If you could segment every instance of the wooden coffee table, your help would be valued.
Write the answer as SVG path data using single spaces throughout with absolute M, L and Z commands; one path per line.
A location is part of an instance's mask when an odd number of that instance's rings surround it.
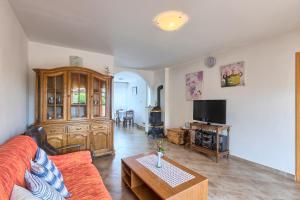
M 155 154 L 154 152 L 142 154 L 130 157 L 121 159 L 122 165 L 122 179 L 124 183 L 128 186 L 139 199 L 144 200 L 160 200 L 164 199 L 173 200 L 208 200 L 208 179 L 205 177 L 191 170 L 164 156 L 163 159 L 168 162 L 182 170 L 194 176 L 194 178 L 175 187 L 172 187 L 166 182 L 160 178 L 139 162 L 136 160 L 145 156 Z

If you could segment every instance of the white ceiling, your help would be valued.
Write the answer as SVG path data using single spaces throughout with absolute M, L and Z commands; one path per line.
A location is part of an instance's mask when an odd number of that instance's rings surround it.
M 213 52 L 238 46 L 284 33 L 300 26 L 300 0 L 10 0 L 15 11 L 30 40 L 34 41 L 110 54 L 115 56 L 115 65 L 138 68 L 146 68 L 159 67 L 196 58 Z M 153 26 L 152 19 L 159 13 L 168 10 L 179 10 L 184 12 L 190 17 L 190 21 L 181 30 L 174 32 L 164 32 Z

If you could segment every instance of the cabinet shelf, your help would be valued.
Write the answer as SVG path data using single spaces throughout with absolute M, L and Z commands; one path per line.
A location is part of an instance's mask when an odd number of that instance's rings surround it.
M 161 198 L 148 186 L 135 174 L 133 170 L 132 171 L 122 159 L 121 162 L 121 167 L 122 179 L 126 186 L 130 188 L 135 195 L 141 200 L 160 200 L 163 198 Z
M 208 124 L 201 122 L 193 122 L 189 124 L 191 128 L 189 131 L 190 139 L 190 148 L 195 151 L 202 153 L 210 157 L 214 157 L 216 158 L 216 162 L 218 162 L 219 158 L 221 158 L 225 156 L 228 158 L 230 153 L 229 150 L 229 146 L 226 147 L 226 150 L 221 151 L 219 147 L 220 144 L 221 146 L 220 139 L 220 135 L 222 135 L 222 131 L 227 131 L 226 144 L 229 145 L 230 126 L 226 125 L 220 125 Z M 203 136 L 203 134 L 202 133 L 201 140 L 202 140 L 201 145 L 196 144 L 195 139 L 196 134 L 195 130 L 200 130 L 206 132 L 210 132 L 208 133 L 212 134 L 216 136 Z M 211 138 L 215 137 L 215 143 L 210 142 L 212 146 L 213 145 L 217 144 L 214 150 L 212 147 L 208 148 L 203 145 L 203 140 L 205 141 L 210 138 Z
M 63 120 L 63 118 L 54 118 L 48 119 L 50 118 L 46 119 L 50 121 L 59 120 Z
M 62 93 L 64 91 L 60 89 L 47 89 L 47 92 L 50 93 L 56 93 L 54 92 L 58 93 Z
M 148 200 L 161 200 L 161 198 L 152 191 L 149 187 L 144 184 L 133 188 L 132 189 L 133 193 L 139 198 L 137 199 Z
M 122 178 L 125 183 L 128 187 L 131 187 L 131 183 L 130 176 L 126 175 L 125 174 Z

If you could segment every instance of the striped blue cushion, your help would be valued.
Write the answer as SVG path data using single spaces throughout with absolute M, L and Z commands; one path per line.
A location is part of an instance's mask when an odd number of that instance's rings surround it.
M 26 170 L 25 175 L 25 179 L 27 188 L 31 191 L 33 195 L 43 200 L 65 200 L 64 197 L 47 183 L 38 177 L 32 174 Z
M 35 175 L 47 182 L 49 185 L 56 189 L 62 196 L 66 198 L 70 197 L 70 194 L 67 189 L 63 181 L 62 181 L 58 178 L 49 170 L 43 166 L 39 164 L 32 161 L 31 162 L 31 172 Z
M 55 165 L 49 158 L 48 160 L 48 157 L 46 153 L 43 149 L 39 148 L 38 149 L 36 153 L 35 159 L 34 161 L 39 164 L 43 166 L 49 170 L 62 181 L 63 181 L 63 177 L 61 173 Z

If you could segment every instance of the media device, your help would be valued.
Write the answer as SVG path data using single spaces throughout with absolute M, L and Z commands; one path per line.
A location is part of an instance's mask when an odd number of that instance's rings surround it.
M 226 100 L 195 100 L 193 103 L 193 119 L 199 121 L 207 122 L 209 123 L 213 123 L 226 124 Z
M 195 135 L 195 145 L 210 149 L 212 150 L 216 150 L 217 148 L 217 142 L 216 133 L 207 131 L 200 130 L 196 130 Z M 228 150 L 228 139 L 226 135 L 219 135 L 219 152 L 223 152 Z

